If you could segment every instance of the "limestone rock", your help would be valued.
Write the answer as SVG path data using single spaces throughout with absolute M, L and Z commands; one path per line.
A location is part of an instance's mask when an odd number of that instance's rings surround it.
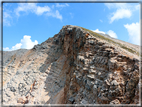
M 110 104 L 120 104 L 120 101 L 117 99 L 116 99 L 112 101 L 111 100 Z
M 139 68 L 140 64 L 139 57 L 135 53 L 131 53 L 130 50 L 134 50 L 137 54 L 138 47 L 134 45 L 112 38 L 107 35 L 98 34 L 77 26 L 67 25 L 62 28 L 58 34 L 42 43 L 34 46 L 33 49 L 28 50 L 22 49 L 14 51 L 8 52 L 3 52 L 3 104 L 18 104 L 22 105 L 47 104 L 111 104 L 139 104 L 139 89 L 140 85 L 139 74 Z

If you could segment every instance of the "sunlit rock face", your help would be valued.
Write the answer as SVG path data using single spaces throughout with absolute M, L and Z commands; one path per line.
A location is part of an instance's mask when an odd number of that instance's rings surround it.
M 35 46 L 30 50 L 25 50 L 21 49 L 16 51 L 10 52 L 3 52 L 3 104 L 14 105 L 20 104 L 18 105 L 45 104 L 139 104 L 139 90 L 140 84 L 139 65 L 139 58 L 137 54 L 137 45 L 135 49 L 134 48 L 135 46 L 131 44 L 131 46 L 125 42 L 114 39 L 108 36 L 103 36 L 99 34 L 90 32 L 90 31 L 80 27 L 68 25 L 62 28 L 58 34 L 42 43 Z M 121 45 L 123 42 L 123 46 Z

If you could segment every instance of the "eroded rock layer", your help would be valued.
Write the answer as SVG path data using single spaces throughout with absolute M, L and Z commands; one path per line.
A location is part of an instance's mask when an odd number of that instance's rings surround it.
M 98 35 L 95 36 L 80 27 L 68 25 L 63 27 L 58 34 L 39 45 L 34 46 L 34 48 L 30 50 L 18 50 L 9 55 L 9 52 L 4 52 L 4 57 L 3 90 L 3 103 L 6 104 L 139 104 L 139 90 L 140 84 L 139 77 L 140 79 L 139 70 L 139 59 L 137 55 L 126 50 L 121 47 L 110 42 L 104 39 L 99 38 Z

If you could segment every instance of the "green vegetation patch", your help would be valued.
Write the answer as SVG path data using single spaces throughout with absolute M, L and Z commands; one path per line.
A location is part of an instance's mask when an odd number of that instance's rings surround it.
M 87 31 L 92 35 L 96 37 L 107 41 L 118 45 L 122 48 L 134 54 L 137 54 L 139 57 L 139 52 L 136 51 L 127 47 L 126 46 L 112 40 L 101 35 L 92 31 L 91 30 L 80 27 L 81 28 L 86 31 Z

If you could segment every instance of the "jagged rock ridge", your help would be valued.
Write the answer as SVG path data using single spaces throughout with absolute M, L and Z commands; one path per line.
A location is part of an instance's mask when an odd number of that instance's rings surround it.
M 23 51 L 21 50 L 17 50 L 16 53 L 9 55 L 8 56 L 9 52 L 4 52 L 4 58 L 3 89 L 3 103 L 6 104 L 139 104 L 139 89 L 140 85 L 139 76 L 139 59 L 137 55 L 128 51 L 129 47 L 125 49 L 120 46 L 114 44 L 104 39 L 98 38 L 99 34 L 93 35 L 88 31 L 80 27 L 68 25 L 62 28 L 59 33 L 52 38 L 50 38 L 41 44 L 37 45 L 32 49 Z

